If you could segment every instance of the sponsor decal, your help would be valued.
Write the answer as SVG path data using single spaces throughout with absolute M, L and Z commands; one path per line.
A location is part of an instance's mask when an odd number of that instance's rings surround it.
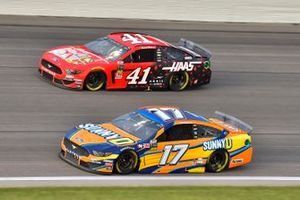
M 194 65 L 201 64 L 203 63 L 200 61 L 193 61 L 191 62 L 173 62 L 172 66 L 170 67 L 164 67 L 161 69 L 166 70 L 167 70 L 171 72 L 188 71 L 192 71 L 194 67 Z
M 79 159 L 79 155 L 72 151 L 68 149 L 66 149 L 67 152 L 73 156 L 73 158 L 77 159 L 78 160 Z M 72 145 L 72 147 L 73 147 L 73 146 Z
M 108 163 L 112 163 L 113 165 L 113 160 L 103 160 L 103 162 Z
M 210 150 L 223 149 L 231 149 L 233 145 L 232 139 L 227 138 L 225 139 L 219 139 L 207 141 L 203 143 L 203 147 L 204 151 Z
M 209 69 L 210 67 L 210 61 L 205 61 L 203 66 L 204 66 L 205 69 Z
M 78 128 L 86 130 L 90 132 L 98 135 L 105 138 L 109 142 L 113 144 L 117 145 L 134 144 L 132 143 L 136 142 L 129 138 L 124 138 L 118 134 L 112 131 L 99 126 L 94 124 L 89 123 L 87 124 L 83 124 L 78 126 Z
M 77 82 L 82 82 L 82 80 L 80 79 L 73 79 Z
M 164 82 L 164 77 L 162 76 L 156 76 L 158 77 L 153 77 L 153 79 L 151 80 L 149 80 L 149 85 L 154 86 L 162 86 L 163 85 L 165 81 Z
M 142 46 L 141 49 L 156 49 L 156 46 Z
M 115 79 L 117 80 L 118 79 L 122 79 L 123 77 L 123 71 L 122 70 L 118 70 L 116 74 L 115 75 Z
M 101 165 L 103 165 L 103 162 L 101 161 L 93 160 L 92 159 L 93 163 Z
M 111 143 L 117 145 L 124 145 L 133 144 L 134 142 L 132 139 L 128 138 L 118 138 L 116 139 L 112 139 L 108 141 Z
M 118 134 L 114 132 L 107 129 L 106 129 L 94 124 L 88 123 L 89 124 L 84 124 L 77 126 L 81 129 L 83 129 L 95 134 L 99 135 L 99 136 L 103 137 L 108 140 L 111 139 L 120 138 L 122 137 Z
M 234 159 L 233 158 L 232 163 L 236 164 L 243 163 L 243 159 Z
M 158 48 L 156 54 L 157 62 L 161 62 L 162 61 L 161 50 L 162 49 Z
M 194 163 L 197 164 L 206 164 L 206 162 L 207 160 L 203 158 L 199 158 L 195 160 Z
M 72 48 L 63 48 L 65 49 L 60 49 L 49 51 L 53 54 L 60 58 L 64 59 L 66 62 L 77 65 L 82 64 L 88 64 L 95 61 L 94 60 L 88 53 L 83 50 Z
M 115 75 L 115 79 L 122 79 L 123 77 L 123 70 L 124 66 L 123 65 L 119 65 L 117 69 L 117 71 Z
M 145 149 L 145 148 L 149 149 L 151 147 L 150 143 L 145 143 L 143 144 L 138 144 L 138 148 L 141 149 Z
M 72 75 L 66 75 L 65 78 L 68 79 L 73 79 L 75 77 Z
M 77 137 L 76 136 L 75 140 L 81 143 L 85 142 L 84 141 L 84 139 Z
M 150 144 L 151 149 L 156 149 L 157 147 L 157 140 L 152 140 L 151 139 Z
M 113 167 L 113 163 L 112 162 L 108 162 L 104 164 L 106 165 L 104 166 L 109 167 Z

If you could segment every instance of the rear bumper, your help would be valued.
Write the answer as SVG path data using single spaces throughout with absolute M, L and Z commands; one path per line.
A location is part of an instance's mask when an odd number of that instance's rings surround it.
M 210 69 L 208 70 L 206 70 L 206 72 L 202 77 L 202 85 L 209 84 L 211 79 L 211 75 L 212 73 Z
M 209 84 L 211 79 L 211 75 L 212 73 L 210 69 L 204 69 L 200 71 L 195 71 L 191 76 L 191 86 L 199 86 Z
M 253 151 L 253 147 L 251 145 L 243 147 L 239 150 L 236 151 L 239 153 L 233 153 L 235 152 L 230 153 L 230 159 L 229 168 L 233 168 L 246 165 L 250 163 L 252 161 Z M 241 152 L 238 152 L 239 151 Z

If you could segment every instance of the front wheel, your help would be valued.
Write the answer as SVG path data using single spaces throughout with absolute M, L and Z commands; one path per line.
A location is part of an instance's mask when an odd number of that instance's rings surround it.
M 128 174 L 132 173 L 137 169 L 138 165 L 138 155 L 133 151 L 124 151 L 126 152 L 122 152 L 117 159 L 115 165 L 116 172 L 120 174 Z
M 189 80 L 189 76 L 187 72 L 174 72 L 176 73 L 172 73 L 169 79 L 169 89 L 173 90 L 174 91 L 180 91 L 184 90 L 188 86 Z
M 212 172 L 217 173 L 222 171 L 227 168 L 227 167 L 229 163 L 229 154 L 224 150 L 218 150 L 214 152 L 213 152 L 209 158 L 208 160 L 207 167 L 206 167 L 209 172 Z
M 88 90 L 92 91 L 96 91 L 100 89 L 104 86 L 106 79 L 105 74 L 103 72 L 97 71 L 95 72 L 93 72 L 89 73 L 85 80 L 85 86 Z

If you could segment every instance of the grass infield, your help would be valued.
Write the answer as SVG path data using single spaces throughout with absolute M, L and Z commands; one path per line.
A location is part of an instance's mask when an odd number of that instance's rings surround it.
M 136 200 L 140 199 L 145 200 L 164 200 L 168 199 L 173 200 L 190 200 L 194 199 L 201 200 L 199 199 L 212 200 L 250 200 L 259 199 L 263 200 L 270 199 L 274 200 L 299 199 L 300 197 L 300 187 L 210 187 L 207 186 L 203 187 L 80 187 L 57 187 L 43 188 L 45 187 L 37 188 L 0 188 L 0 200 L 31 200 L 35 199 L 48 200 L 73 199 L 80 200 L 94 199 L 101 200 Z

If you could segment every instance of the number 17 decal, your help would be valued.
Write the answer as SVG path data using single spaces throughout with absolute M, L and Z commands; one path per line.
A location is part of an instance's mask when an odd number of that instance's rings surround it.
M 167 145 L 164 147 L 164 151 L 161 159 L 159 165 L 166 165 L 171 151 L 176 151 L 177 153 L 174 157 L 170 162 L 169 164 L 172 165 L 176 165 L 188 149 L 189 145 L 187 144 L 181 144 L 177 145 Z

